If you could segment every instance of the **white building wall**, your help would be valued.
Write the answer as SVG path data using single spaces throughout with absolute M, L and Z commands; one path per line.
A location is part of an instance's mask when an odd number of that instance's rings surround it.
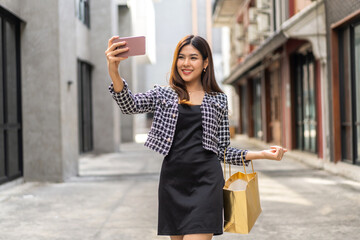
M 192 26 L 192 0 L 159 0 L 154 2 L 156 33 L 156 63 L 152 65 L 139 64 L 136 71 L 139 85 L 136 91 L 143 92 L 153 88 L 155 84 L 168 85 L 175 47 L 180 40 L 187 35 L 192 34 L 193 31 Z M 221 34 L 220 29 L 213 31 L 213 54 L 216 71 L 216 76 L 220 86 L 221 85 L 222 75 L 222 65 L 223 59 L 220 53 L 222 51 L 221 46 L 221 37 L 217 36 Z M 206 1 L 201 0 L 197 0 L 197 10 L 198 34 L 206 39 L 206 26 L 207 22 L 206 17 Z M 135 133 L 142 134 L 147 134 L 149 125 L 146 125 L 146 116 L 142 114 L 136 116 L 136 124 L 137 128 Z
M 76 102 L 77 94 L 76 84 L 68 85 L 68 81 L 76 82 L 76 66 L 74 33 L 75 19 L 73 2 L 66 1 L 49 0 L 46 5 L 39 1 L 32 0 L 24 1 L 17 0 L 9 1 L 1 0 L 0 5 L 24 21 L 21 27 L 20 39 L 21 43 L 21 76 L 23 152 L 23 162 L 24 180 L 29 181 L 52 181 L 59 182 L 77 174 L 78 144 L 77 126 L 78 126 Z
M 77 60 L 86 61 L 93 66 L 92 77 L 93 135 L 95 152 L 113 152 L 119 150 L 120 138 L 120 111 L 108 92 L 108 87 L 111 81 L 108 75 L 106 60 L 104 53 L 107 47 L 108 40 L 111 36 L 120 34 L 118 6 L 124 1 L 114 0 L 102 0 L 90 1 L 90 28 L 86 27 L 76 16 L 77 0 L 68 1 L 50 0 L 46 1 L 28 0 L 0 0 L 0 5 L 24 21 L 21 27 L 20 39 L 21 43 L 21 76 L 22 110 L 23 153 L 24 181 L 51 181 L 60 182 L 77 175 L 78 171 L 79 148 L 78 91 Z M 155 47 L 150 46 L 155 42 L 153 5 L 151 0 L 137 1 L 137 16 L 139 20 L 135 25 L 139 35 L 143 29 L 150 45 L 147 57 L 149 62 L 153 62 L 155 58 Z M 133 24 L 131 18 L 126 30 L 130 33 Z M 135 63 L 130 63 L 131 69 L 134 69 Z M 145 10 L 140 6 L 146 6 Z

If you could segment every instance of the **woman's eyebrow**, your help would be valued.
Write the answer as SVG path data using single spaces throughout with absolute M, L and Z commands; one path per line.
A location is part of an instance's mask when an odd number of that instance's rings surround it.
M 191 56 L 198 56 L 198 54 L 194 53 L 192 54 L 189 55 Z M 181 53 L 180 52 L 179 57 L 180 55 L 184 56 L 186 55 Z

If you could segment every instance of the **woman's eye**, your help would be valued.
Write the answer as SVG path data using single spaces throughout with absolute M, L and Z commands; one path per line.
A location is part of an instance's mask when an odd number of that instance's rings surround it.
M 179 56 L 178 59 L 183 59 L 183 56 Z
M 198 59 L 195 57 L 190 58 L 193 60 L 194 60 Z

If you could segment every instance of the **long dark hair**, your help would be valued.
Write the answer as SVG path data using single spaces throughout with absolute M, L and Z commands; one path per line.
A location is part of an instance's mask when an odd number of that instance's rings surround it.
M 202 56 L 203 61 L 204 60 L 208 59 L 208 64 L 206 72 L 202 72 L 201 77 L 201 81 L 204 91 L 208 93 L 212 93 L 216 92 L 223 93 L 223 92 L 218 85 L 216 81 L 215 76 L 212 55 L 211 50 L 206 40 L 199 36 L 189 35 L 181 39 L 177 45 L 174 54 L 170 77 L 169 82 L 170 86 L 176 91 L 181 101 L 189 101 L 189 95 L 186 89 L 185 82 L 181 77 L 177 69 L 177 65 L 178 57 L 180 52 L 183 47 L 190 44 L 198 50 Z

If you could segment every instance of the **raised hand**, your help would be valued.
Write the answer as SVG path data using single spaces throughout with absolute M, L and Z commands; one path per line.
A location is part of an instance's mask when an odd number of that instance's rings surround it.
M 126 45 L 126 43 L 125 41 L 114 43 L 113 44 L 113 40 L 119 38 L 119 36 L 114 36 L 108 40 L 108 47 L 105 53 L 107 60 L 109 74 L 111 75 L 118 72 L 118 67 L 120 62 L 128 58 L 129 57 L 116 57 L 116 55 L 127 51 L 130 49 L 128 48 L 118 48 L 117 50 L 117 47 L 120 47 Z

